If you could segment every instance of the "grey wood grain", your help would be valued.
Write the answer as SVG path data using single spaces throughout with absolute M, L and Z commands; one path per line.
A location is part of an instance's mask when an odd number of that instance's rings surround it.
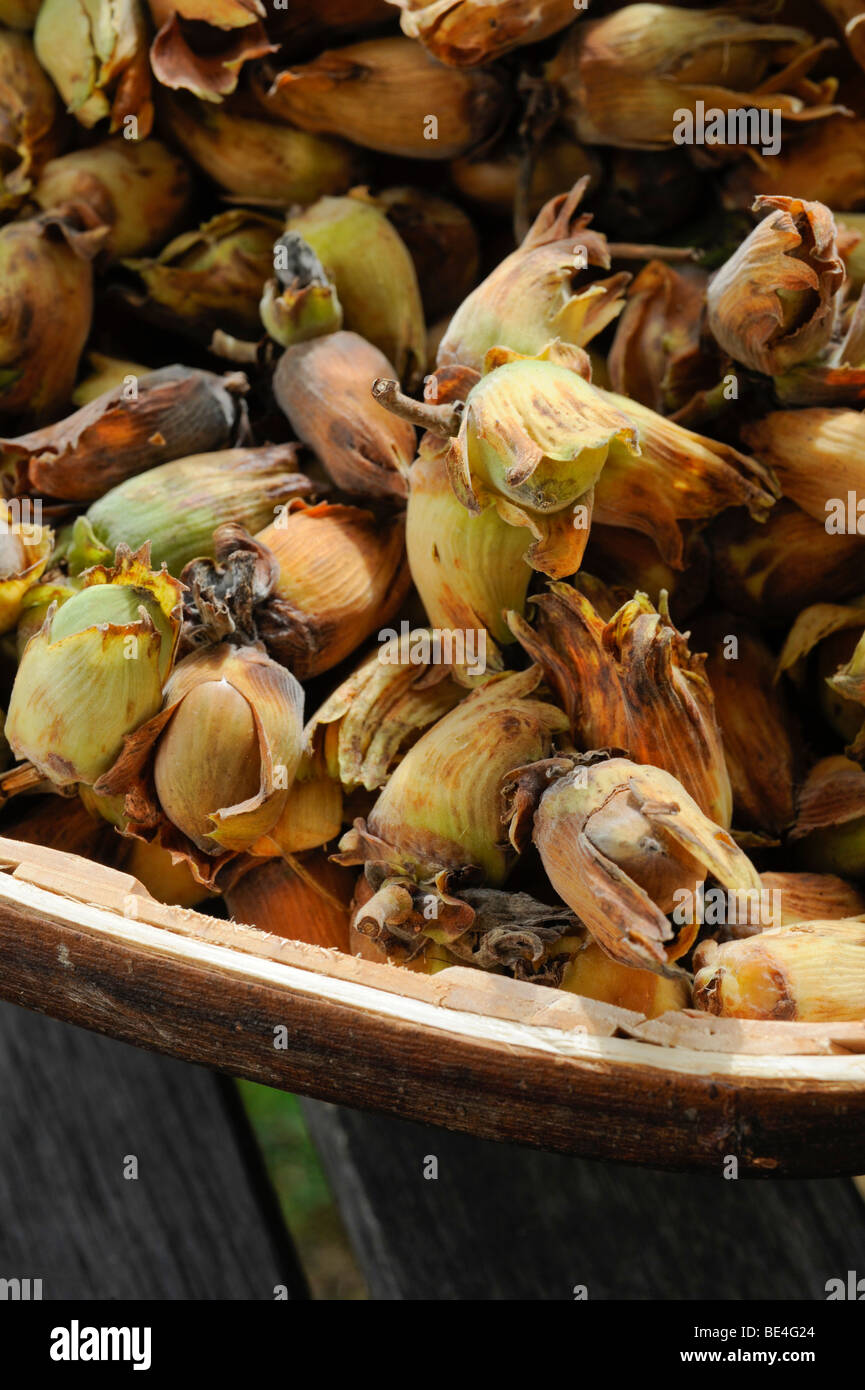
M 246 1146 L 237 1111 L 230 1113 L 220 1087 L 227 1084 L 205 1070 L 166 1059 L 5 1004 L 0 1004 L 0 1277 L 42 1278 L 44 1299 L 273 1300 L 275 1285 L 286 1284 L 294 1297 L 306 1294 L 292 1249 L 261 1180 L 254 1153 Z M 124 1163 L 130 1154 L 138 1160 L 138 1179 L 124 1179 Z
M 308 1100 L 301 1102 L 373 1298 L 456 1300 L 573 1299 L 575 1285 L 586 1285 L 589 1299 L 693 1300 L 824 1299 L 826 1280 L 854 1269 L 865 1274 L 865 1206 L 848 1180 L 731 1180 L 719 1176 L 670 1174 L 543 1153 Z M 438 1159 L 438 1178 L 423 1176 L 429 1157 Z

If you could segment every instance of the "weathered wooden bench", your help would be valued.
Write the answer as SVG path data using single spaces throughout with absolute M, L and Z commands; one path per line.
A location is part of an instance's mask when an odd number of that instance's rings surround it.
M 669 1174 L 539 1152 L 306 1100 L 303 1110 L 331 1182 L 370 1294 L 374 1299 L 573 1299 L 583 1286 L 590 1299 L 823 1299 L 826 1280 L 865 1267 L 865 1205 L 849 1180 L 749 1182 Z M 232 1083 L 197 1067 L 154 1055 L 17 1008 L 0 1003 L 0 1277 L 41 1279 L 43 1299 L 272 1300 L 278 1287 L 292 1300 L 308 1297 L 306 1281 Z

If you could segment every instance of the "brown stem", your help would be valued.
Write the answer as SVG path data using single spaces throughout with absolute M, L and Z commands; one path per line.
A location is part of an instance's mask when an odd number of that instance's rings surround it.
M 698 254 L 697 249 L 689 247 L 667 247 L 634 243 L 608 243 L 608 250 L 611 260 L 641 260 L 656 259 L 669 262 L 696 261 Z
M 210 345 L 210 350 L 213 354 L 234 362 L 257 364 L 260 360 L 261 352 L 261 346 L 259 342 L 252 342 L 236 338 L 219 329 L 214 331 Z
M 45 778 L 42 772 L 29 762 L 25 762 L 10 769 L 0 776 L 0 807 L 17 795 L 43 788 L 55 792 L 59 790 Z
M 462 403 L 436 405 L 417 401 L 402 392 L 397 381 L 380 377 L 372 384 L 372 395 L 377 402 L 392 413 L 423 429 L 442 436 L 453 437 L 459 433 L 462 414 Z

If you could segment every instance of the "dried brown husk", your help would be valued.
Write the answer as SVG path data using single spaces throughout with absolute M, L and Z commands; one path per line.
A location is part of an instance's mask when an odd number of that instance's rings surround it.
M 793 717 L 784 693 L 775 681 L 775 657 L 756 629 L 730 614 L 715 612 L 696 620 L 691 644 L 707 652 L 705 672 L 714 695 L 714 707 L 733 793 L 733 818 L 737 829 L 747 829 L 776 839 L 793 822 L 796 761 L 793 738 Z
M 555 338 L 582 348 L 617 316 L 624 304 L 622 296 L 630 277 L 622 272 L 601 280 L 589 278 L 591 269 L 610 269 L 611 257 L 606 237 L 590 228 L 591 214 L 578 211 L 589 181 L 585 176 L 568 193 L 555 197 L 543 207 L 521 245 L 486 277 L 457 310 L 437 352 L 439 366 L 456 364 L 482 371 L 487 352 L 502 345 L 527 356 L 538 354 Z
M 559 93 L 565 117 L 578 139 L 586 143 L 650 150 L 672 147 L 680 111 L 695 111 L 699 100 L 707 108 L 780 110 L 784 120 L 796 123 L 823 119 L 842 109 L 833 103 L 837 80 L 808 81 L 807 74 L 826 48 L 801 29 L 773 23 L 756 23 L 725 8 L 695 11 L 667 5 L 631 4 L 601 18 L 575 24 L 566 35 L 555 58 L 546 67 L 546 78 Z
M 32 493 L 73 501 L 94 501 L 126 478 L 186 455 L 230 447 L 245 426 L 246 378 L 238 372 L 222 376 L 176 364 L 145 375 L 133 382 L 134 394 L 126 385 L 110 390 L 66 418 L 25 435 L 0 440 L 0 465 L 17 493 Z
M 393 769 L 422 733 L 456 706 L 467 692 L 453 680 L 449 667 L 404 660 L 399 638 L 393 637 L 359 665 L 324 702 L 303 730 L 305 755 L 348 791 L 360 786 L 371 792 L 384 787 Z
M 509 774 L 522 763 L 549 755 L 552 735 L 568 727 L 564 713 L 534 695 L 542 674 L 537 666 L 526 671 L 496 675 L 469 695 L 420 737 L 395 769 L 366 822 L 357 822 L 340 843 L 340 862 L 379 865 L 392 871 L 400 866 L 414 879 L 422 880 L 473 869 L 482 871 L 492 887 L 503 884 L 516 856 L 502 828 L 502 787 Z
M 796 821 L 789 835 L 790 843 L 795 844 L 798 861 L 810 870 L 853 878 L 865 878 L 865 771 L 851 759 L 838 754 L 819 760 L 809 772 L 799 793 Z
M 865 914 L 865 894 L 853 884 L 836 875 L 801 872 L 768 872 L 761 875 L 762 890 L 779 893 L 780 919 L 776 925 L 787 926 L 802 922 L 850 918 Z
M 791 621 L 801 610 L 830 592 L 839 600 L 861 592 L 865 551 L 865 538 L 855 535 L 829 535 L 824 526 L 791 502 L 784 500 L 776 504 L 765 523 L 752 520 L 738 510 L 732 510 L 714 524 L 711 538 L 714 560 L 714 587 L 723 605 L 771 626 Z
M 461 156 L 494 134 L 503 119 L 508 87 L 496 70 L 463 72 L 435 62 L 421 45 L 401 36 L 367 40 L 321 53 L 309 62 L 278 73 L 269 88 L 262 82 L 257 93 L 265 111 L 308 132 L 343 136 L 349 130 L 354 144 L 383 153 L 424 160 L 444 160 Z M 434 136 L 430 137 L 430 112 L 436 120 Z
M 79 360 L 90 331 L 93 308 L 92 259 L 104 244 L 107 228 L 89 226 L 77 208 L 67 208 L 0 227 L 0 416 L 15 416 L 25 425 L 37 425 L 55 416 L 69 400 L 76 376 Z
M 43 167 L 33 193 L 34 200 L 46 211 L 66 203 L 84 203 L 110 231 L 102 253 L 102 260 L 141 255 L 163 245 L 188 209 L 192 191 L 189 170 L 184 161 L 156 138 L 138 142 L 118 136 L 87 149 L 75 150 L 50 160 Z
M 711 687 L 705 673 L 703 657 L 692 655 L 685 637 L 672 625 L 664 595 L 658 613 L 643 593 L 635 595 L 606 622 L 586 595 L 568 584 L 557 583 L 532 601 L 537 613 L 533 627 L 514 614 L 509 615 L 510 627 L 533 661 L 537 662 L 569 717 L 572 738 L 581 749 L 618 748 L 636 763 L 647 764 L 673 772 L 704 812 L 724 827 L 731 822 L 732 796 Z
M 372 498 L 405 497 L 407 489 L 406 475 L 415 453 L 416 437 L 413 426 L 384 409 L 371 395 L 370 384 L 378 377 L 394 378 L 396 372 L 382 352 L 354 332 L 338 331 L 288 347 L 279 360 L 273 379 L 274 395 L 298 439 L 311 448 L 334 483 L 347 494 Z
M 324 853 L 316 851 L 290 860 L 274 859 L 262 864 L 253 862 L 225 891 L 226 903 L 234 921 L 249 923 L 264 931 L 289 939 L 349 952 L 350 907 L 355 875 L 331 862 Z
M 268 14 L 260 0 L 149 0 L 150 10 L 158 30 L 150 48 L 150 64 L 157 81 L 169 88 L 187 90 L 206 100 L 218 101 L 236 90 L 244 64 L 277 51 L 278 46 L 270 41 L 263 21 Z
M 421 42 L 433 57 L 448 65 L 467 67 L 489 63 L 514 49 L 539 42 L 569 25 L 575 18 L 574 0 L 539 0 L 527 6 L 524 0 L 390 0 L 401 11 L 400 24 L 404 34 Z
M 258 633 L 270 652 L 303 680 L 333 668 L 397 612 L 411 583 L 404 551 L 405 521 L 400 515 L 383 522 L 367 510 L 340 504 L 321 503 L 311 507 L 292 501 L 275 523 L 257 534 L 256 541 L 271 552 L 280 568 L 272 595 L 258 612 Z
M 624 311 L 617 322 L 615 337 L 607 359 L 612 386 L 617 393 L 630 397 L 661 414 L 672 414 L 686 406 L 697 392 L 716 386 L 721 374 L 717 354 L 711 351 L 702 334 L 707 273 L 697 266 L 674 267 L 660 260 L 649 261 L 628 288 Z
M 13 211 L 21 205 L 33 186 L 46 162 L 59 153 L 64 143 L 65 125 L 56 91 L 37 60 L 30 40 L 25 34 L 3 31 L 0 35 L 0 171 L 0 210 Z
M 685 526 L 686 536 L 683 556 L 684 568 L 677 570 L 662 559 L 654 542 L 639 532 L 617 527 L 604 526 L 596 522 L 592 525 L 581 574 L 577 579 L 578 587 L 586 571 L 609 584 L 626 590 L 625 598 L 639 590 L 646 594 L 657 608 L 662 590 L 668 592 L 670 609 L 675 621 L 680 624 L 704 602 L 709 588 L 711 565 L 710 552 L 702 531 Z
M 795 188 L 799 197 L 820 202 L 837 209 L 854 209 L 865 206 L 865 120 L 836 115 L 802 132 L 801 138 L 786 140 L 776 157 L 759 158 L 753 150 L 751 158 L 739 161 L 725 175 L 722 185 L 722 198 L 727 208 L 748 210 L 758 195 L 787 195 Z
M 784 495 L 828 529 L 833 517 L 832 501 L 839 499 L 844 519 L 840 531 L 846 531 L 848 491 L 865 497 L 865 415 L 858 411 L 821 408 L 777 411 L 743 426 L 742 435 L 748 446 L 777 474 Z
M 717 1016 L 759 1019 L 774 1019 L 807 1022 L 831 1022 L 865 1019 L 865 921 L 813 921 L 774 928 L 738 941 L 723 944 L 707 940 L 695 952 L 694 1006 Z
M 479 247 L 477 232 L 467 214 L 453 202 L 430 192 L 405 185 L 388 188 L 376 195 L 376 200 L 408 248 L 414 264 L 427 322 L 433 322 L 452 312 L 478 281 Z
M 765 217 L 713 277 L 707 289 L 707 323 L 723 352 L 751 369 L 771 376 L 816 357 L 831 341 L 837 324 L 845 276 L 844 264 L 837 247 L 835 222 L 830 209 L 821 203 L 777 195 L 757 197 L 752 209 Z
M 282 230 L 279 220 L 248 209 L 233 209 L 216 215 L 196 230 L 185 232 L 167 244 L 156 258 L 123 260 L 123 266 L 132 278 L 132 285 L 124 292 L 124 302 L 158 326 L 183 333 L 207 344 L 218 329 L 240 338 L 260 337 L 259 303 L 265 283 L 273 272 L 273 250 Z
M 264 119 L 248 116 L 243 108 L 202 102 L 181 94 L 172 98 L 164 92 L 159 105 L 165 124 L 190 159 L 226 193 L 251 201 L 275 201 L 284 205 L 311 203 L 321 196 L 343 193 L 356 183 L 362 171 L 357 151 L 343 141 L 315 135 Z
M 681 970 L 673 963 L 692 946 L 698 927 L 693 921 L 677 927 L 667 916 L 680 902 L 679 894 L 693 894 L 710 873 L 726 890 L 759 890 L 759 874 L 725 829 L 710 820 L 671 773 L 617 756 L 600 760 L 594 754 L 583 762 L 558 758 L 538 766 L 519 769 L 510 783 L 511 839 L 520 848 L 532 834 L 551 884 L 561 899 L 570 906 L 605 951 L 621 964 L 676 976 Z
M 428 434 L 422 439 L 419 454 L 409 473 L 409 495 L 406 519 L 406 547 L 412 579 L 433 627 L 463 631 L 485 631 L 488 669 L 498 669 L 502 661 L 497 646 L 513 641 L 503 615 L 508 610 L 523 611 L 532 571 L 525 557 L 532 535 L 503 519 L 493 504 L 474 514 L 458 500 L 450 483 L 447 464 L 447 444 L 438 436 Z
M 684 567 L 686 538 L 681 522 L 704 522 L 726 509 L 744 505 L 755 520 L 766 520 L 780 491 L 770 468 L 758 460 L 724 444 L 691 431 L 627 397 L 600 390 L 599 395 L 628 416 L 638 433 L 639 458 L 614 443 L 595 487 L 594 519 L 600 524 L 637 530 L 652 538 L 662 558 L 676 570 Z

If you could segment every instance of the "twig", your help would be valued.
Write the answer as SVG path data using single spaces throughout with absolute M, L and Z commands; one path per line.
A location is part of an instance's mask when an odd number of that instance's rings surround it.
M 442 436 L 453 437 L 459 433 L 463 407 L 461 402 L 438 405 L 417 401 L 402 392 L 397 381 L 380 377 L 372 384 L 372 395 L 377 402 L 392 413 L 423 429 Z

